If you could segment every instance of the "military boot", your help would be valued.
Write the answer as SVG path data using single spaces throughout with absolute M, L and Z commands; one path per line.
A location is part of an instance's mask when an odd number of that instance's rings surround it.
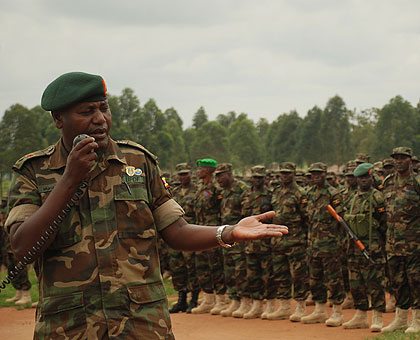
M 315 305 L 315 303 L 312 298 L 312 294 L 310 292 L 306 300 L 306 306 L 311 306 Z
M 396 308 L 396 300 L 395 295 L 391 294 L 388 300 L 387 300 L 385 312 L 388 313 L 390 313 L 395 312 Z
M 187 292 L 185 291 L 180 291 L 178 294 L 178 301 L 169 309 L 169 313 L 175 313 L 182 312 L 186 312 L 187 308 L 188 308 L 187 301 Z
M 19 306 L 23 306 L 27 304 L 31 304 L 32 302 L 31 296 L 30 295 L 30 291 L 28 290 L 24 290 L 26 291 L 22 291 L 22 295 L 20 299 L 15 302 L 15 305 Z
M 230 304 L 225 309 L 220 312 L 220 315 L 225 316 L 223 317 L 232 316 L 232 313 L 237 310 L 240 306 L 240 301 L 235 299 L 231 299 Z
M 259 318 L 261 315 L 263 311 L 263 300 L 256 300 L 254 299 L 250 310 L 246 313 L 243 316 L 244 319 L 250 319 Z
M 186 311 L 187 313 L 191 313 L 192 309 L 197 307 L 198 303 L 198 301 L 199 291 L 193 291 L 191 294 L 191 298 Z
M 420 332 L 420 309 L 412 309 L 412 316 L 410 326 L 405 331 L 405 333 L 416 333 Z
M 382 316 L 382 312 L 375 310 L 373 310 L 372 315 L 372 322 L 370 328 L 371 332 L 380 332 L 383 326 Z
M 217 294 L 216 297 L 216 302 L 214 306 L 211 310 L 210 313 L 213 315 L 219 315 L 221 311 L 225 309 L 226 307 L 225 295 L 223 294 Z
M 15 296 L 11 298 L 5 300 L 5 302 L 9 303 L 14 302 L 15 302 L 21 299 L 23 290 L 16 290 Z
M 304 317 L 306 312 L 306 301 L 304 300 L 302 301 L 296 301 L 296 305 L 294 313 L 289 317 L 289 320 L 293 322 L 300 322 L 302 317 Z
M 328 326 L 333 327 L 337 327 L 342 325 L 343 323 L 342 304 L 339 305 L 334 304 L 333 306 L 333 310 L 332 314 L 329 319 L 326 320 L 325 323 Z
M 346 295 L 346 297 L 342 304 L 342 309 L 350 309 L 354 308 L 354 301 L 351 293 L 349 291 Z
M 239 308 L 233 312 L 232 311 L 232 316 L 238 318 L 242 318 L 251 308 L 251 299 L 247 297 L 242 297 L 241 299 Z
M 267 319 L 269 314 L 273 313 L 275 310 L 275 299 L 271 299 L 267 300 L 265 309 L 261 316 L 262 319 Z
M 209 313 L 214 306 L 215 302 L 214 294 L 204 293 L 204 296 L 202 301 L 200 305 L 199 306 L 192 309 L 192 314 L 200 314 Z
M 344 329 L 354 329 L 369 328 L 368 320 L 367 315 L 367 311 L 365 311 L 357 309 L 356 312 L 351 320 L 344 323 L 343 326 Z
M 397 329 L 406 329 L 408 326 L 408 310 L 402 309 L 397 307 L 396 309 L 395 316 L 394 320 L 387 326 L 381 329 L 382 332 L 391 332 Z
M 268 314 L 267 319 L 272 320 L 284 320 L 289 318 L 291 314 L 291 303 L 290 299 L 280 299 L 280 304 L 278 309 L 272 313 Z
M 326 311 L 326 303 L 320 303 L 316 302 L 315 305 L 315 309 L 310 315 L 302 317 L 301 320 L 303 323 L 308 324 L 319 323 L 323 323 L 327 320 L 328 316 L 327 312 Z

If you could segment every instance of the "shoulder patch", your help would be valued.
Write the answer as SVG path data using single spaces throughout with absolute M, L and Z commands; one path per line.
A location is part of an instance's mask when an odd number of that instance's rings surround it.
M 303 204 L 307 204 L 308 203 L 308 199 L 304 198 L 305 199 L 302 199 L 301 203 Z
M 44 156 L 48 156 L 52 154 L 54 152 L 55 148 L 55 146 L 54 145 L 50 145 L 50 146 L 42 150 L 39 150 L 32 153 L 30 153 L 22 157 L 18 160 L 17 160 L 13 166 L 13 169 L 21 169 L 25 162 L 31 159 Z
M 385 211 L 385 207 L 381 207 L 377 209 L 378 213 L 384 213 Z
M 340 199 L 337 199 L 333 200 L 332 204 L 333 202 L 333 206 L 334 204 L 336 206 L 340 204 L 341 203 Z
M 159 158 L 143 146 L 139 144 L 129 140 L 118 140 L 115 142 L 119 145 L 127 145 L 136 148 L 140 150 L 150 157 L 151 157 L 154 162 L 157 162 L 157 158 Z

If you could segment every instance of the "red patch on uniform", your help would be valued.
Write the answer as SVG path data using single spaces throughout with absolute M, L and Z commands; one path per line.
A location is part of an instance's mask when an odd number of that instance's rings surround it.
M 28 157 L 27 158 L 34 156 L 34 154 L 29 154 L 24 157 Z
M 102 80 L 104 91 L 105 96 L 107 96 L 107 88 L 104 80 L 102 77 Z
M 165 188 L 168 188 L 169 186 L 169 184 L 167 182 L 165 177 L 161 177 L 161 179 L 163 183 Z
M 333 204 L 336 205 L 340 204 L 340 200 L 338 199 L 337 199 L 333 201 Z
M 373 169 L 374 168 L 370 168 L 368 172 L 370 176 L 371 174 L 372 176 Z

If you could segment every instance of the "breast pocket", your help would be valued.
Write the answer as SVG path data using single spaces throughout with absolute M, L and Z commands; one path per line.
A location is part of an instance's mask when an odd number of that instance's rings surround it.
M 149 204 L 148 192 L 146 186 L 142 183 L 130 183 L 129 186 L 122 184 L 114 186 L 114 199 L 116 207 L 118 234 L 119 238 L 155 238 L 156 234 L 153 215 L 150 209 Z

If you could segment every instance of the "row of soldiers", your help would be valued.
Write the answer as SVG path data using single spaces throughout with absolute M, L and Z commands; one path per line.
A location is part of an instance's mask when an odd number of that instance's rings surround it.
M 340 187 L 335 179 L 331 184 L 327 180 L 327 166 L 320 162 L 311 164 L 304 181 L 297 185 L 296 166 L 290 162 L 282 163 L 275 178 L 271 178 L 271 187 L 267 185 L 265 166 L 254 166 L 251 170 L 250 186 L 234 177 L 231 164 L 225 163 L 219 164 L 213 159 L 197 160 L 197 185 L 191 179 L 192 171 L 187 163 L 177 164 L 177 173 L 180 184 L 172 189 L 174 197 L 185 210 L 185 218 L 188 222 L 203 225 L 235 224 L 243 217 L 272 210 L 277 212 L 271 223 L 287 225 L 290 232 L 281 239 L 266 239 L 200 252 L 179 252 L 169 249 L 169 266 L 174 287 L 179 293 L 178 301 L 169 311 L 173 313 L 181 311 L 247 318 L 260 318 L 275 320 L 288 319 L 295 322 L 322 323 L 334 327 L 343 325 L 346 329 L 369 328 L 374 332 L 389 332 L 403 327 L 407 333 L 420 331 L 420 265 L 420 182 L 414 171 L 412 149 L 400 146 L 392 151 L 391 160 L 382 164 L 383 171 L 389 171 L 383 181 L 379 176 L 383 174 L 365 159 L 348 162 L 344 170 L 346 185 Z M 367 261 L 358 247 L 347 235 L 327 209 L 329 205 L 344 218 L 370 254 L 371 262 Z M 385 292 L 388 283 L 389 292 L 396 298 L 396 317 L 390 325 L 383 327 L 382 316 L 386 309 Z M 357 312 L 350 321 L 344 323 L 342 309 L 353 304 Z M 306 302 L 310 295 L 315 304 L 314 312 L 306 316 Z M 332 314 L 328 316 L 326 308 L 327 300 L 332 304 Z M 372 308 L 372 321 L 369 326 L 366 312 Z M 407 321 L 409 307 L 413 310 L 410 326 Z M 205 293 L 199 306 L 197 300 L 200 291 Z M 291 298 L 296 301 L 295 311 L 291 311 Z M 187 304 L 188 291 L 192 297 Z

